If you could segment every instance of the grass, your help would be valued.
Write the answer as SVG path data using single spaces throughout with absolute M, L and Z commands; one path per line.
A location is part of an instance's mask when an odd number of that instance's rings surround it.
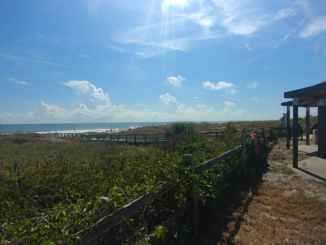
M 239 231 L 231 242 L 234 244 L 298 244 L 326 244 L 326 218 L 325 220 L 326 206 L 324 202 L 312 197 L 307 197 L 302 189 L 300 189 L 289 196 L 283 196 L 283 188 L 269 183 L 263 183 L 258 188 L 256 195 L 254 196 L 246 213 L 241 219 L 241 225 Z M 241 212 L 241 208 L 233 213 L 233 222 L 230 223 L 229 228 L 231 232 Z

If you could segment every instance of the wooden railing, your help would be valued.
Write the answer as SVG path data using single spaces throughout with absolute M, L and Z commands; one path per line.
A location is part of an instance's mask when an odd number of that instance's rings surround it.
M 278 126 L 280 127 L 273 127 L 265 128 L 261 128 L 263 139 L 269 141 L 273 141 L 277 139 L 278 138 L 286 138 L 287 134 L 287 127 L 283 126 Z M 302 128 L 301 128 L 299 133 L 297 134 L 301 136 L 301 140 L 303 140 L 303 135 Z
M 86 141 L 94 141 L 99 140 L 106 141 L 104 140 L 120 143 L 139 143 L 143 144 L 152 143 L 164 142 L 168 140 L 164 133 L 150 134 L 95 134 L 91 134 L 85 133 L 81 134 L 71 133 L 48 133 L 47 136 L 51 138 L 80 138 Z M 219 138 L 224 136 L 225 131 L 199 131 L 198 133 L 204 134 L 207 138 Z
M 176 186 L 179 182 L 173 183 L 166 181 L 160 181 L 152 191 L 142 196 L 128 204 L 123 207 L 112 214 L 105 217 L 98 221 L 94 224 L 89 226 L 75 234 L 76 235 L 83 236 L 79 244 L 86 244 L 108 231 L 116 225 L 130 216 L 146 205 L 159 197 Z M 246 144 L 244 139 L 241 140 L 241 145 L 225 153 L 207 161 L 198 166 L 194 167 L 194 161 L 192 155 L 188 154 L 184 155 L 183 158 L 186 167 L 190 167 L 193 174 L 197 174 L 206 170 L 212 167 L 216 164 L 229 157 L 241 151 L 241 158 L 237 161 L 230 167 L 226 171 L 225 175 L 229 175 L 230 173 L 234 171 L 241 161 L 243 162 L 244 172 L 245 178 L 247 178 L 246 155 Z M 192 197 L 196 200 L 188 201 L 184 207 L 177 211 L 172 219 L 175 221 L 177 220 L 190 210 L 193 205 L 197 205 L 197 197 Z M 195 213 L 190 214 L 193 215 L 197 215 L 196 211 Z M 197 221 L 196 223 L 196 233 L 197 231 Z M 197 220 L 196 216 L 194 220 Z

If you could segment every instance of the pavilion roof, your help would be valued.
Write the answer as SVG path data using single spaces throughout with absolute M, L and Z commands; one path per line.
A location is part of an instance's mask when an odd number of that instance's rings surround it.
M 290 91 L 284 93 L 284 98 L 299 98 L 299 102 L 298 106 L 301 107 L 316 107 L 317 105 L 317 100 L 322 99 L 326 99 L 326 81 L 323 82 L 309 87 L 308 87 L 296 90 Z M 293 101 L 287 101 L 289 102 L 284 102 L 280 104 L 283 106 L 293 106 Z

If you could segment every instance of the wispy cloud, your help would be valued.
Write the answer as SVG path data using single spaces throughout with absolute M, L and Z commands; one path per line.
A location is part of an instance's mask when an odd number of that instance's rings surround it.
M 27 62 L 32 62 L 44 64 L 54 66 L 62 67 L 71 68 L 71 66 L 63 65 L 50 62 L 42 60 L 34 59 L 30 59 L 22 57 L 16 56 L 10 54 L 6 54 L 0 53 L 0 57 L 1 57 L 7 60 L 14 62 L 22 61 Z
M 120 48 L 110 44 L 107 44 L 107 46 L 111 49 L 121 53 L 125 52 L 124 51 L 124 49 Z
M 83 54 L 79 54 L 77 55 L 83 58 L 91 59 L 92 57 L 88 55 Z
M 194 99 L 198 99 L 200 97 L 194 97 Z
M 54 73 L 53 71 L 52 76 L 59 76 L 63 75 L 63 73 L 59 71 L 55 72 Z
M 257 83 L 256 81 L 251 83 L 245 86 L 248 88 L 256 88 L 258 84 L 258 82 Z
M 251 8 L 246 5 L 246 1 L 235 1 L 215 0 L 216 6 L 222 9 L 221 13 L 224 17 L 221 23 L 228 31 L 230 33 L 237 35 L 250 35 L 258 31 L 264 27 L 282 19 L 288 17 L 295 15 L 298 12 L 294 9 L 290 8 L 285 8 L 280 10 L 275 14 L 268 13 L 264 13 L 260 12 L 257 8 Z
M 245 45 L 246 49 L 249 51 L 251 50 L 250 44 L 248 43 L 246 44 Z
M 24 85 L 28 85 L 30 84 L 25 82 L 25 81 L 14 79 L 16 78 L 8 78 L 8 80 L 14 83 Z
M 253 97 L 248 100 L 250 101 L 257 101 L 258 99 L 254 97 Z
M 208 81 L 204 82 L 202 82 L 203 88 L 208 89 L 214 90 L 218 90 L 225 89 L 226 93 L 229 94 L 233 95 L 238 93 L 238 91 L 233 88 L 235 87 L 232 83 L 228 83 L 224 81 L 221 81 L 215 84 L 212 83 Z
M 176 76 L 178 77 L 167 77 L 167 79 L 168 83 L 173 85 L 177 87 L 180 87 L 182 83 L 182 82 L 186 81 L 186 79 L 180 76 Z
M 310 23 L 304 29 L 300 31 L 299 35 L 303 38 L 313 37 L 318 35 L 326 31 L 326 15 L 324 16 L 322 16 L 315 19 Z
M 223 103 L 226 104 L 228 106 L 234 106 L 236 105 L 232 102 L 228 101 Z

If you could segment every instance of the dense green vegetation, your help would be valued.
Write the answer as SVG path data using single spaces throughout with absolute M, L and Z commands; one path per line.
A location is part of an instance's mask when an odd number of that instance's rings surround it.
M 209 141 L 204 137 L 195 133 L 193 129 L 193 125 L 181 123 L 171 127 L 167 132 L 173 142 L 173 147 L 161 146 L 138 147 L 118 146 L 96 142 L 85 143 L 75 139 L 69 139 L 59 142 L 50 141 L 43 137 L 31 136 L 23 138 L 19 136 L 11 136 L 17 138 L 0 137 L 0 146 L 6 148 L 7 154 L 15 153 L 20 157 L 10 156 L 0 158 L 0 220 L 1 228 L 0 239 L 1 243 L 54 244 L 69 244 L 77 242 L 80 237 L 74 235 L 79 231 L 95 223 L 103 217 L 112 213 L 131 201 L 152 190 L 159 181 L 168 181 L 176 183 L 176 187 L 157 200 L 151 203 L 144 210 L 140 211 L 105 235 L 107 240 L 117 244 L 126 244 L 142 238 L 160 224 L 166 224 L 177 209 L 184 206 L 187 198 L 196 192 L 200 203 L 205 204 L 206 200 L 212 198 L 217 198 L 227 183 L 225 176 L 226 169 L 238 159 L 240 155 L 234 155 L 210 169 L 197 175 L 190 174 L 189 170 L 183 166 L 183 154 L 193 154 L 195 164 L 199 165 L 205 161 L 236 147 L 240 144 L 240 138 L 246 138 L 248 151 L 252 153 L 252 141 L 246 132 L 228 135 L 225 141 Z M 191 227 L 183 227 L 183 232 L 190 236 Z M 97 153 L 91 144 L 96 144 L 100 146 Z M 46 147 L 37 152 L 37 148 Z M 160 230 L 157 234 L 163 235 Z M 11 148 L 5 145 L 10 144 Z

